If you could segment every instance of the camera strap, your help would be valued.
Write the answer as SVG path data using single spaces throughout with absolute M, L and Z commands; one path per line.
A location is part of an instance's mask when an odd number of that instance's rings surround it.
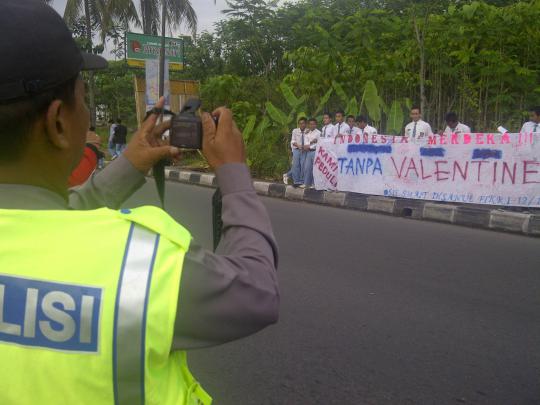
M 166 211 L 165 204 L 165 172 L 166 160 L 161 160 L 156 164 L 154 165 L 153 170 L 153 175 L 155 182 L 162 209 Z

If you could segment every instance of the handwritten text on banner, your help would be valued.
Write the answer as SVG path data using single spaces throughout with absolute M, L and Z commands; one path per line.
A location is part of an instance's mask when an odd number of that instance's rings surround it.
M 448 136 L 435 136 L 415 141 L 408 138 L 379 135 L 371 136 L 349 136 L 332 140 L 324 139 L 318 145 L 313 168 L 316 188 L 320 190 L 335 190 L 387 196 L 438 201 L 513 206 L 540 207 L 540 134 L 455 134 Z

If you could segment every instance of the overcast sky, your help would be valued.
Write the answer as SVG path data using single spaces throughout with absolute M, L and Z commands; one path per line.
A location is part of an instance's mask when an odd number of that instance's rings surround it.
M 221 19 L 222 17 L 221 11 L 226 8 L 225 0 L 217 0 L 215 6 L 213 0 L 190 0 L 198 16 L 198 32 L 205 30 L 212 30 L 213 24 Z M 62 16 L 64 12 L 66 3 L 67 0 L 53 0 L 52 5 Z M 190 34 L 187 29 L 181 27 L 180 34 Z M 136 1 L 137 8 L 140 2 Z

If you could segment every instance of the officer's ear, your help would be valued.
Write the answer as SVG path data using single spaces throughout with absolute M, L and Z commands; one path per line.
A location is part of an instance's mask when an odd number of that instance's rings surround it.
M 69 127 L 67 113 L 68 107 L 64 101 L 57 99 L 52 101 L 47 110 L 45 118 L 45 131 L 49 141 L 53 146 L 59 149 L 68 149 L 70 145 L 69 135 L 67 130 Z

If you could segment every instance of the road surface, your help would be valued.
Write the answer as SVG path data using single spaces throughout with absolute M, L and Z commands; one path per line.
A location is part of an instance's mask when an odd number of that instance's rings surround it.
M 540 404 L 540 240 L 526 237 L 280 200 L 264 197 L 281 251 L 279 273 L 282 306 L 279 323 L 251 337 L 219 347 L 192 352 L 189 356 L 192 371 L 215 399 L 215 405 L 311 404 Z M 210 198 L 214 190 L 168 182 L 167 195 L 169 213 L 191 230 L 198 243 L 211 247 Z M 157 203 L 154 183 L 149 183 L 128 202 L 129 207 Z

